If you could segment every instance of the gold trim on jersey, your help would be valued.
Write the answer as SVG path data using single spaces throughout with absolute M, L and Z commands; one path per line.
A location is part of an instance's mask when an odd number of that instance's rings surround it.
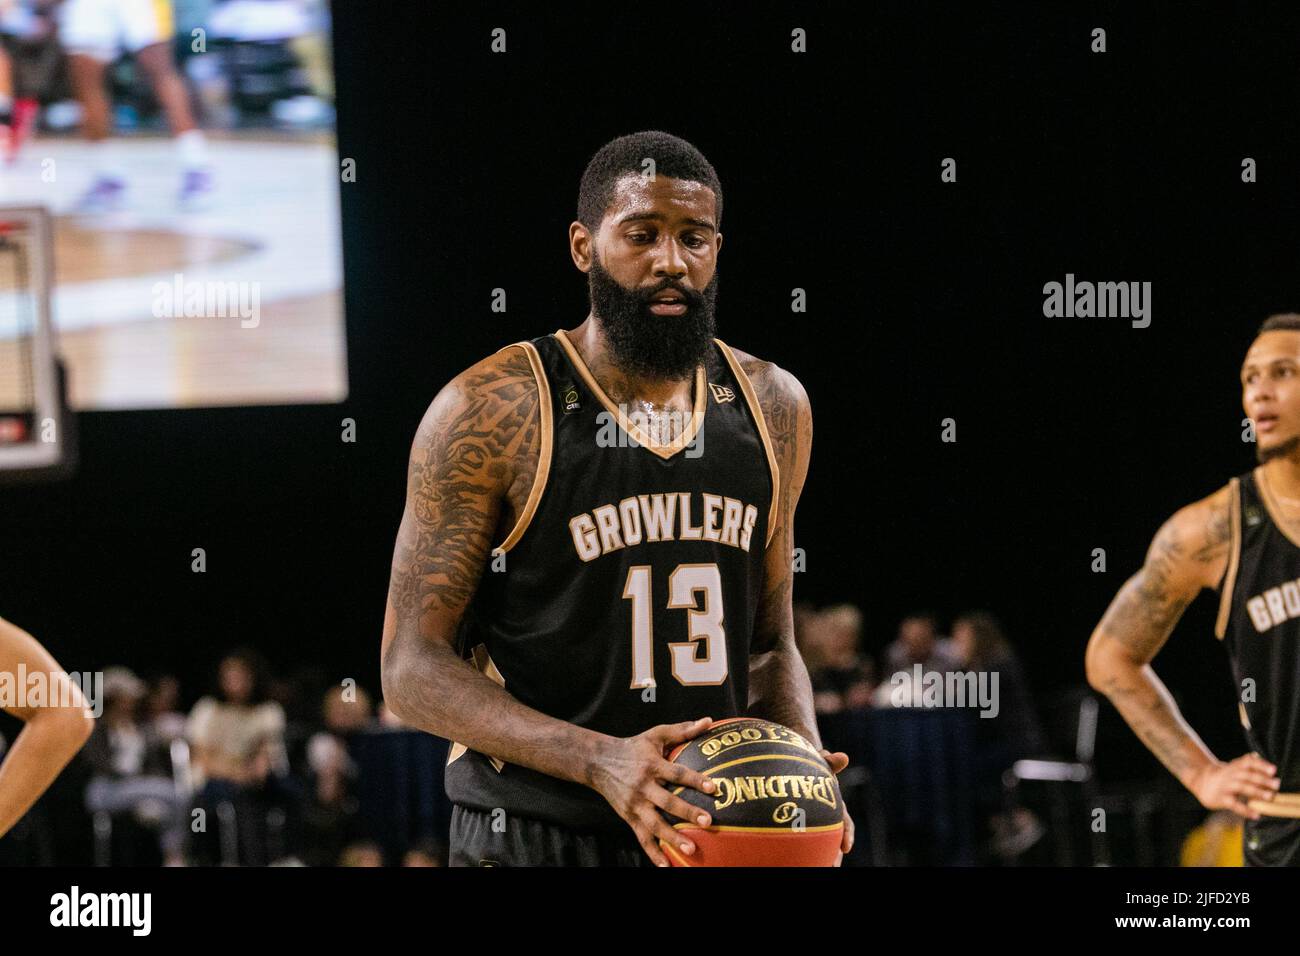
M 541 445 L 536 473 L 524 508 L 510 532 L 502 543 L 492 553 L 507 552 L 517 544 L 533 519 L 548 480 L 553 448 L 552 402 L 547 377 L 538 352 L 531 342 L 523 341 L 503 347 L 500 351 L 510 348 L 519 347 L 524 349 L 528 357 L 538 389 L 538 403 L 541 432 Z
M 678 437 L 670 443 L 658 444 L 636 424 L 628 420 L 622 408 L 615 405 L 594 376 L 576 348 L 568 338 L 564 330 L 556 330 L 555 335 L 584 382 L 609 413 L 614 415 L 621 429 L 639 444 L 664 460 L 668 460 L 690 444 L 703 423 L 706 407 L 706 378 L 703 365 L 697 367 L 694 380 L 692 413 L 688 425 Z
M 768 532 L 766 537 L 765 546 L 770 543 L 777 527 L 779 517 L 780 485 L 780 472 L 762 409 L 749 378 L 732 351 L 722 340 L 715 338 L 740 387 L 756 423 L 764 448 L 768 462 L 772 480 L 772 498 L 769 515 Z
M 478 644 L 473 651 L 473 663 L 487 677 L 501 686 L 505 687 L 505 680 L 490 657 L 484 644 Z M 470 750 L 466 745 L 453 741 L 448 754 L 446 765 L 449 766 Z M 485 754 L 486 758 L 497 771 L 501 772 L 505 765 L 504 760 Z
M 1223 640 L 1229 620 L 1236 575 L 1238 571 L 1239 557 L 1242 536 L 1241 529 L 1240 484 L 1238 478 L 1234 477 L 1230 481 L 1230 500 L 1229 504 L 1230 520 L 1230 546 L 1229 561 L 1220 597 L 1220 604 L 1215 630 L 1216 638 Z
M 1248 802 L 1248 806 L 1265 816 L 1295 818 L 1300 818 L 1300 793 L 1289 793 L 1279 792 L 1270 800 L 1253 799 Z
M 1298 539 L 1289 532 L 1282 518 L 1283 512 L 1276 500 L 1266 477 L 1263 466 L 1255 468 L 1254 474 L 1256 485 L 1260 489 L 1262 502 L 1273 523 L 1282 534 L 1293 544 L 1300 548 L 1300 539 Z

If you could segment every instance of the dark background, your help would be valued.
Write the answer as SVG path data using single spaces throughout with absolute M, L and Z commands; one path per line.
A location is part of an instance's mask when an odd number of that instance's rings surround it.
M 797 532 L 808 559 L 795 596 L 819 605 L 848 600 L 864 608 L 868 649 L 888 643 L 902 613 L 926 605 L 947 617 L 980 606 L 1003 618 L 1042 700 L 1081 682 L 1087 635 L 1165 517 L 1251 467 L 1254 447 L 1243 444 L 1236 372 L 1254 328 L 1269 312 L 1297 309 L 1297 23 L 1283 5 L 1109 4 L 1071 13 L 1020 5 L 826 5 L 814 11 L 778 4 L 468 10 L 336 3 L 340 155 L 357 160 L 357 183 L 342 184 L 351 396 L 344 405 L 81 414 L 81 470 L 65 484 L 0 491 L 0 613 L 36 634 L 71 671 L 124 663 L 143 674 L 178 673 L 189 703 L 206 689 L 219 655 L 237 644 L 257 645 L 283 674 L 309 666 L 333 682 L 349 676 L 376 693 L 384 597 L 410 439 L 426 404 L 453 374 L 503 344 L 578 324 L 586 314 L 586 284 L 568 259 L 566 233 L 586 159 L 610 137 L 644 128 L 666 129 L 693 141 L 713 162 L 725 187 L 719 335 L 796 373 L 811 395 L 817 435 Z M 1212 635 L 1214 599 L 1196 603 L 1156 664 L 1192 722 L 1221 757 L 1243 750 L 1225 656 Z M 1119 319 L 1044 319 L 1042 285 L 1070 273 L 1087 280 L 1152 281 L 1154 318 L 1146 330 Z M 1104 773 L 1144 776 L 1159 769 L 1122 726 L 1099 756 Z M 808 54 L 790 53 L 791 28 L 808 30 Z M 1107 29 L 1108 53 L 1089 53 L 1091 28 Z M 807 290 L 808 314 L 789 313 L 792 288 Z M 1240 182 L 1242 157 L 1257 159 L 1259 183 Z M 490 53 L 489 31 L 506 29 L 508 54 Z M 958 183 L 940 183 L 940 160 L 957 159 Z M 489 311 L 494 287 L 508 292 L 508 313 Z M 942 418 L 956 419 L 957 443 L 940 442 Z M 190 571 L 194 547 L 207 549 L 207 573 Z M 1107 573 L 1090 571 L 1095 547 L 1107 549 Z M 341 442 L 342 419 L 355 419 L 357 442 Z

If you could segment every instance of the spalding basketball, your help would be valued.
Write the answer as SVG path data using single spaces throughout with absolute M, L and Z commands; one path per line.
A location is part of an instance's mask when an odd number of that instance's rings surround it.
M 674 828 L 690 838 L 697 850 L 688 857 L 661 840 L 659 845 L 673 866 L 737 867 L 758 866 L 834 866 L 843 832 L 843 803 L 836 778 L 817 748 L 793 730 L 769 721 L 751 718 L 732 718 L 715 722 L 699 737 L 674 749 L 667 758 L 706 775 L 715 782 L 718 791 L 709 795 L 693 788 L 674 786 L 671 791 L 686 801 L 709 812 L 712 822 L 708 828 L 673 817 Z

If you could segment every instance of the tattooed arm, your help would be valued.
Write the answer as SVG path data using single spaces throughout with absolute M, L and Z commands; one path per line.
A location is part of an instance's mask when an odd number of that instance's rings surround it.
M 777 526 L 765 553 L 764 584 L 756 619 L 750 659 L 748 712 L 790 727 L 821 749 L 808 671 L 795 642 L 792 599 L 793 586 L 794 514 L 808 472 L 812 435 L 812 417 L 807 395 L 797 378 L 777 366 L 737 351 L 736 356 L 753 384 L 767 427 L 780 475 Z M 837 774 L 849 764 L 847 755 L 822 751 Z M 842 852 L 848 853 L 853 844 L 853 823 L 846 810 Z
M 1231 487 L 1227 487 L 1177 512 L 1161 527 L 1150 547 L 1144 565 L 1119 591 L 1090 639 L 1085 658 L 1088 683 L 1109 698 L 1146 746 L 1208 808 L 1230 810 L 1254 819 L 1260 815 L 1246 805 L 1249 798 L 1269 799 L 1278 786 L 1273 767 L 1254 754 L 1226 763 L 1217 759 L 1182 718 L 1171 695 L 1150 665 L 1185 610 L 1202 588 L 1217 588 L 1229 561 Z
M 714 786 L 708 778 L 664 759 L 665 747 L 693 738 L 707 726 L 707 720 L 655 727 L 633 738 L 613 738 L 549 716 L 528 707 L 460 657 L 455 645 L 460 622 L 495 546 L 524 510 L 538 464 L 541 442 L 538 390 L 525 351 L 514 347 L 491 356 L 458 376 L 436 397 L 420 425 L 411 451 L 406 503 L 393 559 L 381 650 L 381 676 L 386 705 L 404 722 L 483 753 L 597 790 L 632 828 L 645 852 L 657 865 L 668 865 L 656 841 L 668 839 L 689 855 L 695 848 L 658 812 L 662 809 L 684 819 L 699 819 L 701 813 L 661 784 L 681 784 L 710 793 Z
M 780 474 L 776 527 L 765 552 L 764 583 L 752 639 L 749 673 L 749 713 L 792 727 L 811 742 L 820 745 L 812 702 L 811 686 L 805 665 L 795 645 L 792 603 L 793 577 L 793 515 L 808 470 L 812 433 L 811 409 L 805 390 L 794 376 L 775 365 L 738 352 L 737 356 L 751 380 L 764 416 Z
M 471 367 L 446 386 L 434 400 L 419 426 L 410 455 L 406 506 L 395 546 L 382 643 L 382 682 L 386 705 L 404 722 L 482 752 L 568 780 L 581 781 L 585 776 L 584 756 L 591 748 L 593 733 L 526 708 L 460 656 L 455 645 L 460 621 L 490 558 L 490 552 L 523 510 L 537 466 L 541 443 L 537 388 L 525 351 L 510 348 Z
M 0 672 L 15 679 L 20 666 L 30 674 L 43 673 L 51 683 L 51 696 L 55 700 L 44 706 L 6 706 L 4 710 L 26 722 L 0 767 L 0 838 L 21 819 L 87 740 L 93 729 L 93 719 L 88 715 L 89 705 L 79 689 L 67 676 L 52 657 L 30 634 L 0 618 Z M 55 706 L 65 701 L 71 706 Z

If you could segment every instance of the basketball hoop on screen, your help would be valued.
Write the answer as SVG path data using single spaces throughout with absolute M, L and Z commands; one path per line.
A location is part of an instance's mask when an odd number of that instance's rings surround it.
M 27 441 L 30 433 L 29 424 L 25 417 L 13 415 L 0 415 L 0 446 L 15 444 Z
M 21 230 L 21 224 L 13 221 L 0 220 L 0 248 L 12 248 L 16 237 Z
M 51 220 L 44 207 L 0 207 L 0 483 L 53 480 L 69 475 L 75 463 L 75 418 L 67 408 L 65 371 L 57 357 L 51 307 L 51 283 L 54 271 Z

